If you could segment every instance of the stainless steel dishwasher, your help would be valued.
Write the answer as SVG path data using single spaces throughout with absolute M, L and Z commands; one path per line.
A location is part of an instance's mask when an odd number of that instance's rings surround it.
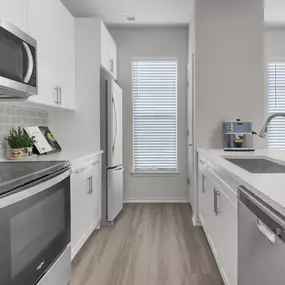
M 240 185 L 239 190 L 238 225 L 238 285 L 285 285 L 285 217 L 277 212 L 257 197 L 244 187 Z

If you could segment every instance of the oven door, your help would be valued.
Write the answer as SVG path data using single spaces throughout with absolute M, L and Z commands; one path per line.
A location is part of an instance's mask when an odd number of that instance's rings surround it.
M 0 21 L 0 77 L 1 93 L 8 95 L 15 94 L 15 97 L 24 96 L 24 94 L 37 94 L 37 68 L 36 47 L 37 45 L 35 40 L 8 22 Z
M 26 189 L 18 189 L 10 194 L 0 198 L 0 285 L 32 285 L 43 275 L 50 266 L 70 243 L 70 171 L 64 170 L 27 186 Z

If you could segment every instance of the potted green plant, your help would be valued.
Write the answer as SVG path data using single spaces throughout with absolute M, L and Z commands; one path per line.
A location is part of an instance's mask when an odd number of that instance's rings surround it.
M 27 156 L 27 154 L 32 155 L 32 147 L 35 142 L 35 137 L 30 138 L 24 131 L 20 126 L 18 129 L 12 128 L 9 133 L 9 136 L 4 139 L 7 141 L 10 148 L 9 154 L 9 158 L 14 159 L 19 159 L 23 158 Z

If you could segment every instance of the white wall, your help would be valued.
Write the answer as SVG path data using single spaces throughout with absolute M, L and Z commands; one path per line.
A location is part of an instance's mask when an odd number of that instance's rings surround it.
M 194 97 L 195 91 L 195 86 L 193 80 L 194 80 L 195 70 L 194 71 L 195 65 L 195 0 L 191 0 L 191 13 L 189 29 L 188 30 L 189 34 L 188 39 L 189 37 L 188 50 L 188 61 L 189 59 L 188 68 L 188 80 L 189 84 L 188 89 L 187 115 L 187 119 L 189 132 L 188 143 L 188 176 L 190 179 L 190 184 L 188 187 L 188 198 L 192 205 L 194 201 L 195 178 L 194 180 L 195 174 L 195 163 L 196 143 L 194 138 L 195 136 L 195 123 L 194 125 L 195 117 L 195 95 Z
M 75 51 L 76 59 L 75 63 L 76 79 L 76 112 L 60 110 L 52 110 L 50 113 L 50 126 L 54 133 L 62 148 L 74 151 L 80 151 L 83 153 L 91 153 L 100 150 L 100 59 L 100 28 L 98 19 L 75 19 Z
M 186 115 L 186 86 L 187 74 L 186 70 L 188 61 L 188 29 L 183 27 L 160 27 L 150 27 L 146 28 L 113 28 L 109 29 L 117 44 L 119 52 L 118 57 L 118 81 L 124 92 L 123 102 L 124 108 L 123 112 L 124 136 L 124 155 L 123 159 L 125 171 L 125 188 L 124 197 L 126 201 L 132 201 L 136 200 L 147 201 L 188 201 L 187 192 L 187 167 L 186 138 L 187 132 Z M 179 82 L 178 83 L 178 164 L 180 175 L 155 177 L 143 176 L 135 176 L 130 173 L 133 167 L 132 162 L 132 80 L 131 63 L 133 59 L 138 58 L 166 58 L 164 57 L 177 58 L 179 62 L 178 73 Z
M 266 58 L 267 62 L 277 60 L 281 60 L 285 61 L 285 29 L 284 27 L 276 28 L 271 28 L 269 27 L 265 29 L 265 44 Z

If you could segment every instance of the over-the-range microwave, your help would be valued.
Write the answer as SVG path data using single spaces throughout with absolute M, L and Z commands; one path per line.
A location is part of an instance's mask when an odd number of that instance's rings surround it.
M 36 95 L 38 91 L 37 62 L 37 41 L 16 27 L 12 24 L 6 21 L 0 20 L 0 99 L 4 97 L 27 97 L 31 95 Z

